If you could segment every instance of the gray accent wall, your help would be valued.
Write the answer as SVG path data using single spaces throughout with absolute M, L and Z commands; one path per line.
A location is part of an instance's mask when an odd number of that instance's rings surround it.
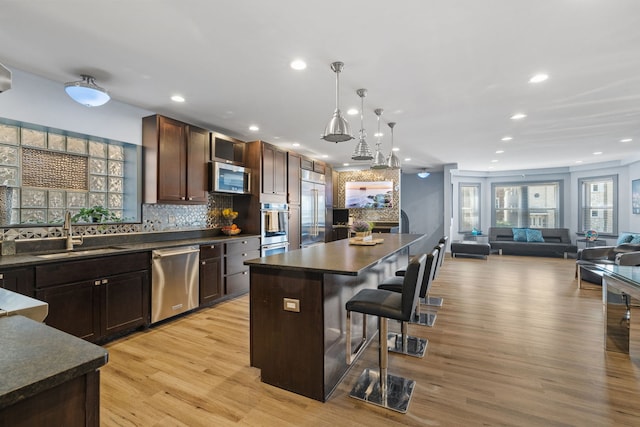
M 401 202 L 401 208 L 409 218 L 409 233 L 418 234 L 427 234 L 421 245 L 412 245 L 411 254 L 425 253 L 431 250 L 438 242 L 441 237 L 445 235 L 444 227 L 444 172 L 432 173 L 427 179 L 420 179 L 415 173 L 408 174 L 402 173 Z

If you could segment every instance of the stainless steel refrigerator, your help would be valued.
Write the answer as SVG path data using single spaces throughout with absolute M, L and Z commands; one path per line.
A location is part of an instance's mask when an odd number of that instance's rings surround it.
M 306 170 L 302 170 L 301 193 L 301 246 L 302 248 L 325 242 L 325 175 Z

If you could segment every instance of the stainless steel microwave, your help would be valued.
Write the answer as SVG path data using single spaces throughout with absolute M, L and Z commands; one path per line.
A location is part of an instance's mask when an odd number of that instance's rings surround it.
M 250 186 L 251 178 L 251 170 L 240 166 L 236 166 L 219 162 L 209 162 L 209 190 L 215 192 L 219 192 L 241 194 L 248 194 L 251 190 Z

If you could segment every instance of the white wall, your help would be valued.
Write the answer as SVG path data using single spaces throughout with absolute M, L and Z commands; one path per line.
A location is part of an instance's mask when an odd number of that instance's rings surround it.
M 6 92 L 0 93 L 0 117 L 78 133 L 140 145 L 142 132 L 141 118 L 155 113 L 112 100 L 100 107 L 86 107 L 75 102 L 64 92 L 64 85 L 38 76 L 12 68 L 12 88 Z

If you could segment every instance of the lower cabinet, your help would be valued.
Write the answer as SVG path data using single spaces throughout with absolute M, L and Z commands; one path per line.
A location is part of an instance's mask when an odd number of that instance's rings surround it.
M 200 247 L 200 305 L 206 305 L 215 301 L 223 296 L 222 281 L 222 264 L 223 244 L 216 244 L 212 245 L 204 245 Z
M 12 269 L 0 270 L 0 287 L 5 289 L 25 295 L 30 297 L 34 297 L 34 272 L 33 268 L 18 268 Z
M 225 295 L 232 295 L 245 293 L 249 291 L 250 283 L 249 267 L 244 265 L 244 261 L 260 257 L 260 239 L 257 237 L 226 243 L 225 248 L 225 271 L 224 275 L 225 283 Z
M 120 332 L 147 325 L 149 321 L 149 254 L 145 252 L 131 254 L 42 265 L 35 267 L 35 297 L 49 304 L 49 313 L 44 322 L 48 325 L 92 342 L 104 340 Z

